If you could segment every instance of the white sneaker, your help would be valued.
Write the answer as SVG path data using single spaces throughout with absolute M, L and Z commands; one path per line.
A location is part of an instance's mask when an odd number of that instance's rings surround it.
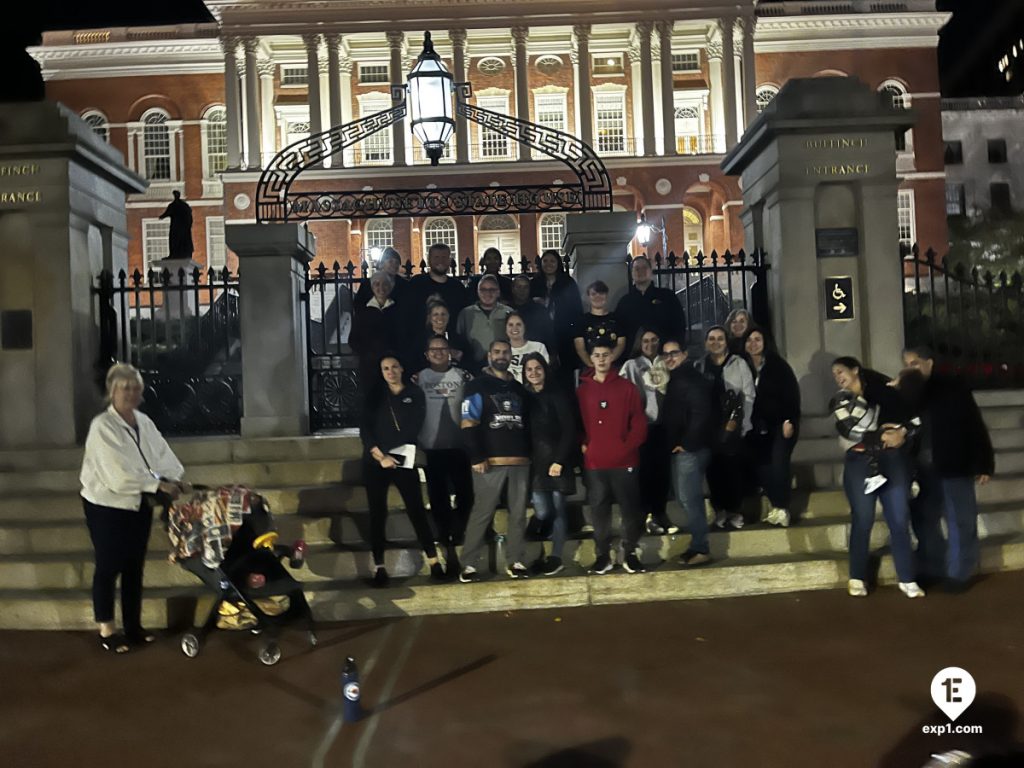
M 728 516 L 728 524 L 733 528 L 738 530 L 743 528 L 745 524 L 745 521 L 742 515 L 737 513 L 738 514 L 732 514 Z
M 864 581 L 857 579 L 850 579 L 848 582 L 848 595 L 856 597 L 867 597 L 868 592 Z
M 865 479 L 865 486 L 864 495 L 870 495 L 881 487 L 887 482 L 887 478 L 882 475 L 874 475 Z
M 790 515 L 787 509 L 780 508 L 773 508 L 771 514 L 772 516 L 769 520 L 770 523 L 782 527 L 788 527 L 790 524 Z
M 911 482 L 910 497 L 911 499 L 915 499 L 919 496 L 920 492 L 920 484 L 915 480 Z
M 727 518 L 725 513 L 721 511 L 716 511 L 713 524 L 715 528 L 724 529 L 727 523 Z
M 910 582 L 904 583 L 900 582 L 899 587 L 900 591 L 909 598 L 921 598 L 925 597 L 925 591 L 915 582 Z
M 768 509 L 767 513 L 763 515 L 762 520 L 764 522 L 771 525 L 778 525 L 777 519 L 778 521 L 777 515 L 778 511 L 775 507 Z

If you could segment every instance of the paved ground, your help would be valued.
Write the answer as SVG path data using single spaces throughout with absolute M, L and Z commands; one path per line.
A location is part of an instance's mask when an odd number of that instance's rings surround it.
M 272 669 L 256 662 L 257 643 L 247 635 L 219 633 L 194 661 L 181 656 L 175 638 L 121 658 L 102 653 L 84 633 L 0 632 L 0 755 L 11 768 L 61 766 L 274 766 L 452 766 L 567 767 L 588 766 L 778 766 L 918 768 L 936 751 L 962 746 L 1007 750 L 1024 739 L 1019 717 L 1024 704 L 1024 620 L 1020 605 L 1024 573 L 990 576 L 966 596 L 934 595 L 912 602 L 888 588 L 861 601 L 836 591 L 719 600 L 364 622 L 321 628 L 321 646 L 310 653 L 300 632 L 285 639 L 283 660 Z M 984 736 L 923 736 L 921 725 L 949 722 L 930 701 L 929 683 L 937 671 L 952 664 L 966 668 L 977 680 L 978 698 L 956 724 L 981 724 Z M 362 664 L 364 705 L 377 711 L 358 724 L 338 726 L 339 671 L 348 653 Z

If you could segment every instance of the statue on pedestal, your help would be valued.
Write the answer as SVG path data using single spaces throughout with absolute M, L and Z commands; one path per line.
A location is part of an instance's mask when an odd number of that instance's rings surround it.
M 174 189 L 173 194 L 174 199 L 159 217 L 159 219 L 170 218 L 168 259 L 191 259 L 194 251 L 191 232 L 193 221 L 191 207 L 181 199 L 181 193 Z

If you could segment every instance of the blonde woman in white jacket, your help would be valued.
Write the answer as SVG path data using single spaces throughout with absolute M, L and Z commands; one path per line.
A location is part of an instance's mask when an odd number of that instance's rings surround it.
M 129 364 L 114 364 L 106 375 L 108 408 L 92 420 L 86 442 L 80 478 L 84 511 L 95 554 L 95 568 L 92 589 L 94 617 L 98 625 L 101 648 L 116 653 L 126 653 L 132 645 L 149 643 L 156 637 L 141 626 L 143 572 L 152 519 L 151 509 L 143 500 L 143 494 L 160 492 L 175 497 L 189 488 L 182 481 L 184 469 L 150 418 L 137 410 L 141 403 L 144 386 L 140 372 Z M 121 579 L 121 607 L 124 634 L 117 634 L 114 617 L 115 583 L 119 575 Z
M 707 478 L 711 501 L 716 513 L 715 526 L 722 529 L 727 525 L 739 529 L 746 523 L 739 510 L 747 483 L 742 437 L 752 429 L 752 413 L 756 390 L 752 371 L 746 359 L 729 351 L 725 327 L 713 326 L 706 331 L 705 342 L 706 354 L 694 364 L 712 386 L 712 407 L 717 410 L 715 421 L 717 431 L 707 472 Z

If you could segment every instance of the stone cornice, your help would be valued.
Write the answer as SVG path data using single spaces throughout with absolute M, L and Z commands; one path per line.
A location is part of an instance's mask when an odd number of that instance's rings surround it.
M 45 80 L 52 80 L 153 75 L 158 74 L 194 74 L 223 73 L 225 57 L 219 40 L 180 40 L 147 43 L 127 42 L 96 45 L 69 45 L 32 47 L 27 50 L 40 65 Z
M 856 14 L 829 16 L 811 16 L 759 17 L 755 32 L 755 50 L 759 53 L 779 53 L 811 50 L 936 47 L 938 42 L 938 32 L 952 16 L 946 12 L 917 12 L 884 14 Z

